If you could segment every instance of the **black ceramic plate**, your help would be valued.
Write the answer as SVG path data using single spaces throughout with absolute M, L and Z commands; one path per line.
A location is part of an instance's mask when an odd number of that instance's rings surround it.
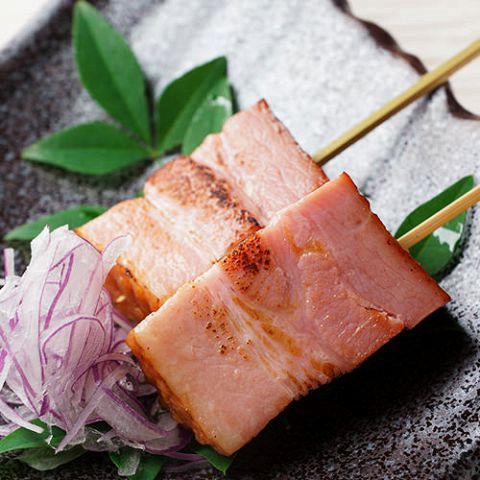
M 431 317 L 413 331 L 402 334 L 353 373 L 295 403 L 240 453 L 227 477 L 241 479 L 385 479 L 474 478 L 478 473 L 480 351 L 478 346 L 480 301 L 480 219 L 473 213 L 461 261 L 442 283 L 454 299 L 448 308 Z M 265 96 L 306 150 L 315 151 L 414 81 L 423 69 L 419 61 L 401 52 L 387 33 L 373 25 L 360 22 L 348 13 L 346 3 L 327 0 L 236 0 L 221 2 L 217 0 L 114 0 L 96 3 L 127 36 L 157 89 L 185 69 L 221 54 L 229 56 L 230 76 L 242 108 Z M 59 2 L 52 16 L 1 56 L 0 74 L 0 234 L 32 217 L 86 201 L 108 205 L 133 195 L 152 166 L 144 166 L 108 179 L 95 180 L 24 162 L 18 157 L 22 148 L 39 137 L 65 125 L 102 115 L 81 88 L 72 61 L 70 40 L 71 4 Z M 410 210 L 465 174 L 479 174 L 480 126 L 477 118 L 462 109 L 444 87 L 433 95 L 416 103 L 331 162 L 326 169 L 331 177 L 347 169 L 390 229 L 395 229 Z M 10 464 L 3 458 L 1 479 L 113 479 L 116 473 L 102 458 L 92 455 L 54 473 L 41 474 Z M 170 475 L 165 478 L 222 478 L 211 471 Z

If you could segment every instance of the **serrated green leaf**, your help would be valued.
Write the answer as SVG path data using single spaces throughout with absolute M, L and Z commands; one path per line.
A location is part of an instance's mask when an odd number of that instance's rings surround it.
M 220 57 L 191 70 L 169 84 L 162 93 L 156 103 L 157 137 L 158 148 L 161 153 L 181 145 L 191 122 L 196 112 L 204 102 L 214 84 L 220 79 L 226 77 L 227 61 L 225 57 Z
M 144 76 L 137 60 L 127 43 L 117 30 L 113 28 L 96 9 L 83 0 L 75 5 L 73 24 L 73 42 L 77 67 L 83 84 L 93 98 L 97 102 L 113 117 L 125 126 L 138 134 L 145 142 L 150 143 L 151 137 L 149 113 Z
M 70 449 L 57 453 L 51 448 L 39 448 L 28 450 L 26 450 L 24 454 L 16 458 L 31 467 L 39 471 L 45 471 L 52 470 L 58 467 L 74 460 L 85 454 L 87 452 L 81 446 L 77 446 Z
M 211 447 L 207 445 L 196 445 L 193 449 L 194 452 L 203 457 L 215 468 L 225 474 L 232 463 L 234 459 L 234 455 L 229 457 L 222 455 L 217 452 Z
M 84 224 L 108 210 L 104 207 L 95 205 L 83 205 L 64 210 L 51 215 L 41 217 L 36 220 L 27 223 L 12 230 L 5 236 L 5 240 L 14 240 L 29 241 L 36 237 L 43 229 L 47 225 L 53 230 L 63 225 L 67 225 L 72 229 L 76 228 Z
M 56 448 L 66 433 L 58 427 L 49 427 L 43 422 L 39 420 L 33 420 L 32 423 L 41 427 L 44 428 L 44 432 L 40 433 L 33 432 L 30 430 L 23 428 L 19 428 L 0 440 L 0 454 L 21 449 L 25 449 L 44 448 L 50 446 Z
M 233 109 L 231 90 L 227 78 L 220 78 L 213 86 L 196 112 L 187 130 L 182 146 L 182 154 L 190 154 L 195 148 L 201 144 L 207 135 L 218 132 L 222 129 L 224 122 L 232 115 Z
M 101 122 L 92 122 L 65 129 L 55 133 L 42 139 L 23 150 L 22 154 L 23 158 L 36 162 L 52 165 L 73 172 L 92 175 L 102 175 L 114 172 L 134 164 L 141 160 L 149 157 L 149 151 L 143 147 L 121 130 L 111 125 Z
M 438 276 L 448 266 L 457 253 L 463 236 L 466 217 L 466 211 L 459 215 L 410 249 L 410 253 L 422 266 L 431 276 Z M 418 207 L 407 216 L 400 226 L 395 235 L 397 239 L 412 229 L 416 226 L 472 189 L 474 185 L 474 181 L 473 176 L 466 176 L 458 181 L 436 196 Z

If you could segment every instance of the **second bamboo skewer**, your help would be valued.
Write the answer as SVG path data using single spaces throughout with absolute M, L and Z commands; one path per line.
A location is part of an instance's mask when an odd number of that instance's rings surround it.
M 401 94 L 397 96 L 367 118 L 349 130 L 339 138 L 314 154 L 313 158 L 318 164 L 323 165 L 335 156 L 357 141 L 383 122 L 420 97 L 430 92 L 443 83 L 455 72 L 468 63 L 480 55 L 480 39 L 434 70 L 425 74 L 411 87 Z
M 425 238 L 439 228 L 466 210 L 480 201 L 480 185 L 478 185 L 462 196 L 420 224 L 399 238 L 398 241 L 403 248 L 407 250 Z

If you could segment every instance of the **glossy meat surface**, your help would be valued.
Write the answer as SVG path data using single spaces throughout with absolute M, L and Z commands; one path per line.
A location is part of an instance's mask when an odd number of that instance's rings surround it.
M 261 100 L 249 108 L 234 115 L 227 121 L 219 134 L 210 134 L 192 154 L 193 158 L 217 171 L 227 180 L 242 199 L 243 204 L 254 214 L 260 224 L 265 225 L 277 211 L 297 201 L 320 186 L 328 180 L 321 167 L 315 164 L 310 156 L 303 151 L 287 129 L 274 115 L 265 100 Z
M 287 130 L 273 115 L 265 101 L 260 101 L 251 108 L 232 117 L 225 126 L 222 134 L 209 136 L 194 154 L 195 158 L 179 157 L 168 163 L 154 173 L 145 184 L 145 199 L 122 202 L 78 230 L 79 234 L 100 249 L 117 236 L 128 233 L 133 237 L 133 247 L 122 258 L 109 276 L 106 285 L 122 312 L 131 320 L 139 321 L 157 308 L 182 285 L 204 272 L 235 245 L 257 230 L 277 210 L 301 198 L 327 180 L 324 173 L 298 146 Z M 223 161 L 227 141 L 230 154 Z M 212 146 L 218 140 L 219 148 Z
M 118 309 L 128 318 L 137 321 L 141 320 L 152 311 L 157 309 L 166 299 L 174 293 L 178 286 L 204 272 L 211 264 L 211 258 L 199 251 L 193 238 L 190 242 L 183 237 L 183 232 L 178 232 L 175 228 L 166 212 L 158 209 L 145 199 L 139 198 L 119 203 L 102 215 L 76 230 L 78 234 L 89 241 L 100 251 L 113 239 L 119 236 L 129 234 L 132 238 L 131 248 L 121 256 L 107 278 L 106 284 Z
M 200 164 L 191 158 L 187 157 L 179 157 L 155 172 L 147 181 L 144 188 L 145 196 L 155 207 L 164 212 L 168 212 L 171 222 L 179 232 L 184 232 L 186 242 L 195 242 L 199 253 L 208 256 L 210 260 L 216 260 L 222 257 L 228 249 L 235 245 L 259 228 L 258 222 L 248 210 L 244 209 L 227 182 L 208 167 Z
M 164 401 L 180 421 L 193 428 L 199 441 L 211 444 L 221 453 L 231 454 L 250 440 L 292 400 L 354 368 L 405 328 L 410 328 L 448 301 L 449 297 L 398 244 L 374 214 L 347 175 L 342 175 L 276 215 L 268 226 L 249 237 L 195 281 L 185 285 L 156 312 L 148 317 L 130 333 L 128 341 L 147 375 L 157 386 Z

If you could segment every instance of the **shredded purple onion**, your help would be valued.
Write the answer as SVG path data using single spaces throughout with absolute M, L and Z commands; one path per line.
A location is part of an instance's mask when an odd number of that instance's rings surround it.
M 191 438 L 166 412 L 147 412 L 142 401 L 143 396 L 153 393 L 125 343 L 127 323 L 114 311 L 109 295 L 103 287 L 106 276 L 120 253 L 128 246 L 129 239 L 123 236 L 110 243 L 102 254 L 64 226 L 51 233 L 46 228 L 32 243 L 32 260 L 22 277 L 15 276 L 13 250 L 8 249 L 4 251 L 5 274 L 4 286 L 0 289 L 0 418 L 4 419 L 0 427 L 0 436 L 4 436 L 20 426 L 38 432 L 43 430 L 30 422 L 38 417 L 49 426 L 55 425 L 65 430 L 66 435 L 56 451 L 72 444 L 82 444 L 86 449 L 113 451 L 126 444 L 146 451 L 174 456 Z M 105 421 L 111 428 L 107 435 L 96 431 L 88 425 L 99 421 Z
M 14 255 L 14 251 L 12 248 L 8 248 L 4 250 L 4 265 L 5 277 L 7 277 L 15 275 Z

